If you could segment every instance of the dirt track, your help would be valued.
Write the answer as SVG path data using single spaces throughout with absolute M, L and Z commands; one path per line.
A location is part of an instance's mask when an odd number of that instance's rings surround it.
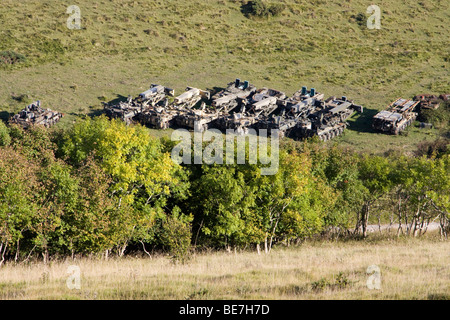
M 397 232 L 399 225 L 398 223 L 395 223 L 391 225 L 387 224 L 383 224 L 380 228 L 378 225 L 368 225 L 367 227 L 367 231 L 370 232 L 377 232 L 381 230 L 382 231 L 386 231 Z M 440 226 L 440 224 L 436 222 L 431 222 L 428 226 L 426 230 L 428 231 L 426 232 L 439 230 Z M 406 229 L 406 225 L 402 223 L 402 227 L 405 232 Z

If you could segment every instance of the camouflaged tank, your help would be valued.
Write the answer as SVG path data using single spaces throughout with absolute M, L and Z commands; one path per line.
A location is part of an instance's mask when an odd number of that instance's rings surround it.
M 287 96 L 282 92 L 277 90 L 266 88 L 256 90 L 250 97 L 242 99 L 238 99 L 240 107 L 240 111 L 233 114 L 226 114 L 218 119 L 216 123 L 221 130 L 232 129 L 238 134 L 247 134 L 249 127 L 258 127 L 259 123 L 266 121 L 271 114 L 278 108 L 280 104 Z
M 219 117 L 219 111 L 217 111 L 213 108 L 208 108 L 204 102 L 210 100 L 210 92 L 201 90 L 200 89 L 188 87 L 184 94 L 175 99 L 174 103 L 178 104 L 177 106 L 181 111 L 177 117 L 175 117 L 175 123 L 179 126 L 188 128 L 198 132 L 202 132 L 208 129 L 210 124 Z M 204 100 L 202 103 L 200 108 L 196 108 L 197 103 L 202 100 Z
M 63 114 L 56 111 L 52 111 L 51 109 L 45 109 L 41 108 L 41 101 L 36 101 L 29 105 L 11 118 L 10 122 L 13 123 L 18 124 L 24 128 L 27 128 L 34 125 L 42 125 L 48 128 L 58 122 L 63 116 Z
M 196 106 L 198 102 L 199 102 L 203 99 L 208 100 L 210 99 L 210 92 L 208 91 L 204 91 L 200 89 L 191 87 L 187 87 L 184 93 L 183 93 L 175 98 L 172 104 L 172 107 L 179 109 L 190 109 Z
M 123 120 L 128 125 L 136 121 L 141 121 L 141 114 L 147 110 L 159 106 L 167 104 L 168 96 L 174 96 L 174 90 L 163 86 L 162 85 L 152 84 L 148 90 L 140 94 L 134 100 L 130 95 L 126 102 L 120 102 L 114 105 L 104 103 L 104 109 L 107 116 L 112 119 L 117 118 Z
M 228 84 L 226 89 L 219 92 L 212 96 L 212 107 L 221 111 L 225 112 L 229 112 L 238 107 L 240 99 L 245 99 L 252 95 L 256 91 L 256 87 L 247 81 L 241 82 L 240 78 L 235 80 L 235 81 Z
M 138 115 L 138 120 L 141 124 L 158 129 L 168 129 L 170 126 L 172 120 L 179 114 L 179 110 L 174 109 L 170 109 L 169 106 L 167 99 L 164 104 L 161 104 L 154 107 L 148 108 Z
M 380 112 L 373 117 L 372 127 L 376 131 L 398 135 L 397 134 L 404 130 L 416 120 L 418 114 L 414 110 L 420 101 L 416 101 L 399 98 L 389 105 L 387 109 Z
M 193 130 L 197 132 L 203 132 L 213 127 L 215 122 L 223 113 L 220 111 L 212 108 L 208 108 L 205 103 L 202 103 L 201 109 L 196 109 L 192 108 L 180 113 L 175 119 L 176 124 L 179 126 L 188 128 Z
M 439 96 L 439 100 L 440 99 L 444 101 L 449 101 L 450 99 L 450 94 L 442 94 Z
M 111 105 L 107 103 L 103 103 L 105 114 L 111 119 L 120 119 L 128 125 L 132 123 L 135 119 L 135 117 L 141 113 L 143 109 L 143 104 L 135 100 L 130 96 L 129 96 L 126 102 L 122 102 L 122 101 L 115 105 Z
M 340 98 L 331 97 L 324 101 L 316 102 L 312 110 L 309 111 L 306 117 L 300 118 L 294 130 L 291 131 L 291 137 L 295 139 L 303 139 L 315 136 L 318 136 L 321 141 L 328 141 L 342 134 L 348 125 L 346 121 L 355 111 L 362 113 L 363 111 L 363 106 L 355 104 L 344 96 Z
M 187 87 L 185 92 L 175 98 L 173 102 L 169 104 L 167 103 L 162 106 L 149 109 L 143 112 L 140 118 L 142 123 L 159 129 L 168 129 L 175 123 L 188 126 L 190 125 L 188 113 L 190 109 L 194 107 L 203 99 L 209 99 L 211 93 L 195 88 Z
M 258 123 L 258 128 L 272 130 L 274 129 L 279 130 L 279 137 L 289 136 L 291 131 L 302 121 L 307 120 L 308 115 L 313 111 L 315 107 L 320 105 L 323 101 L 324 95 L 318 92 L 312 87 L 308 92 L 307 87 L 303 86 L 301 89 L 294 93 L 294 95 L 284 100 L 280 101 L 280 109 L 269 118 L 263 119 Z
M 420 94 L 422 95 L 417 95 L 413 97 L 414 102 L 415 101 L 419 101 L 418 107 L 419 111 L 428 110 L 433 110 L 439 108 L 440 104 L 440 102 L 438 96 L 429 94 Z

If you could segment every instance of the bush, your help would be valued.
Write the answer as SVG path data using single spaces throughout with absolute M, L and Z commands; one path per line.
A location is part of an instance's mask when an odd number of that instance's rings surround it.
M 163 221 L 161 230 L 160 239 L 162 245 L 166 247 L 174 260 L 175 261 L 184 262 L 188 259 L 190 251 L 191 245 L 191 238 L 192 236 L 190 218 L 185 216 L 179 216 L 177 211 L 175 210 L 174 214 L 166 217 L 165 221 Z
M 260 0 L 254 0 L 249 2 L 249 14 L 252 15 L 260 17 L 267 16 L 268 12 L 266 5 Z
M 349 20 L 351 23 L 355 23 L 355 22 L 360 26 L 366 26 L 366 17 L 363 13 L 359 13 L 356 15 L 352 15 Z
M 272 16 L 277 16 L 281 14 L 284 10 L 285 9 L 285 5 L 281 3 L 276 3 L 272 5 L 267 8 Z
M 285 5 L 280 3 L 271 4 L 269 5 L 265 3 L 261 0 L 253 0 L 249 2 L 244 6 L 243 7 L 246 15 L 249 16 L 263 17 L 276 16 L 280 15 L 284 10 L 285 9 Z
M 434 127 L 439 128 L 448 128 L 448 124 L 450 123 L 450 102 L 442 102 L 439 108 L 434 110 L 432 109 L 426 110 L 422 110 L 420 114 L 419 120 L 425 122 L 432 123 Z
M 448 146 L 449 146 L 450 140 L 445 138 L 438 138 L 437 140 L 429 142 L 427 141 L 423 142 L 419 144 L 415 153 L 415 155 L 419 157 L 426 156 L 429 158 L 433 158 L 434 157 L 439 158 L 445 154 L 448 154 L 450 150 Z
M 0 54 L 0 64 L 9 65 L 15 64 L 20 62 L 24 62 L 26 59 L 24 55 L 17 53 L 13 51 L 1 51 Z

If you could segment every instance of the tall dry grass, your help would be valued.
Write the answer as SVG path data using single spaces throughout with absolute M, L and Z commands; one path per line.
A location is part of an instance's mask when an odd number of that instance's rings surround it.
M 0 299 L 7 299 L 450 299 L 450 246 L 448 242 L 428 239 L 404 239 L 395 241 L 383 240 L 375 241 L 323 242 L 307 243 L 299 247 L 277 248 L 268 255 L 259 255 L 255 252 L 240 252 L 234 253 L 220 252 L 196 253 L 187 264 L 176 264 L 164 255 L 151 258 L 129 257 L 106 260 L 97 259 L 63 260 L 44 265 L 40 262 L 19 265 L 9 264 L 0 269 Z M 366 272 L 370 265 L 379 266 L 381 273 L 381 290 L 371 290 L 366 286 L 369 276 Z M 70 290 L 67 285 L 68 269 L 72 265 L 79 266 L 81 273 L 81 289 Z

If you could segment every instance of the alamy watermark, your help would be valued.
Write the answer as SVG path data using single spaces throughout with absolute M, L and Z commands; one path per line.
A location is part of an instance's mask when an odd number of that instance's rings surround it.
M 367 23 L 367 28 L 370 29 L 381 29 L 381 10 L 379 6 L 375 5 L 371 5 L 366 9 L 367 14 L 373 14 L 368 18 Z
M 259 129 L 258 132 L 254 129 L 248 129 L 245 134 L 239 134 L 240 130 L 227 129 L 225 136 L 225 144 L 222 132 L 216 129 L 210 129 L 203 132 L 194 131 L 193 138 L 190 131 L 183 129 L 177 129 L 172 133 L 171 140 L 179 142 L 172 150 L 171 155 L 173 161 L 178 164 L 206 164 L 210 165 L 215 164 L 225 164 L 229 165 L 236 164 L 261 164 L 261 175 L 274 175 L 278 172 L 279 166 L 279 130 L 271 130 L 269 140 L 267 129 Z
M 81 11 L 79 7 L 75 5 L 72 5 L 67 8 L 66 13 L 70 15 L 68 19 L 67 20 L 67 28 L 72 30 L 77 29 L 81 29 Z
M 75 265 L 72 265 L 68 267 L 67 272 L 69 276 L 66 281 L 67 288 L 71 290 L 80 290 L 81 288 L 81 268 Z
M 370 275 L 366 283 L 368 289 L 373 290 L 380 290 L 381 288 L 381 272 L 380 268 L 376 265 L 372 265 L 367 268 L 366 273 Z

